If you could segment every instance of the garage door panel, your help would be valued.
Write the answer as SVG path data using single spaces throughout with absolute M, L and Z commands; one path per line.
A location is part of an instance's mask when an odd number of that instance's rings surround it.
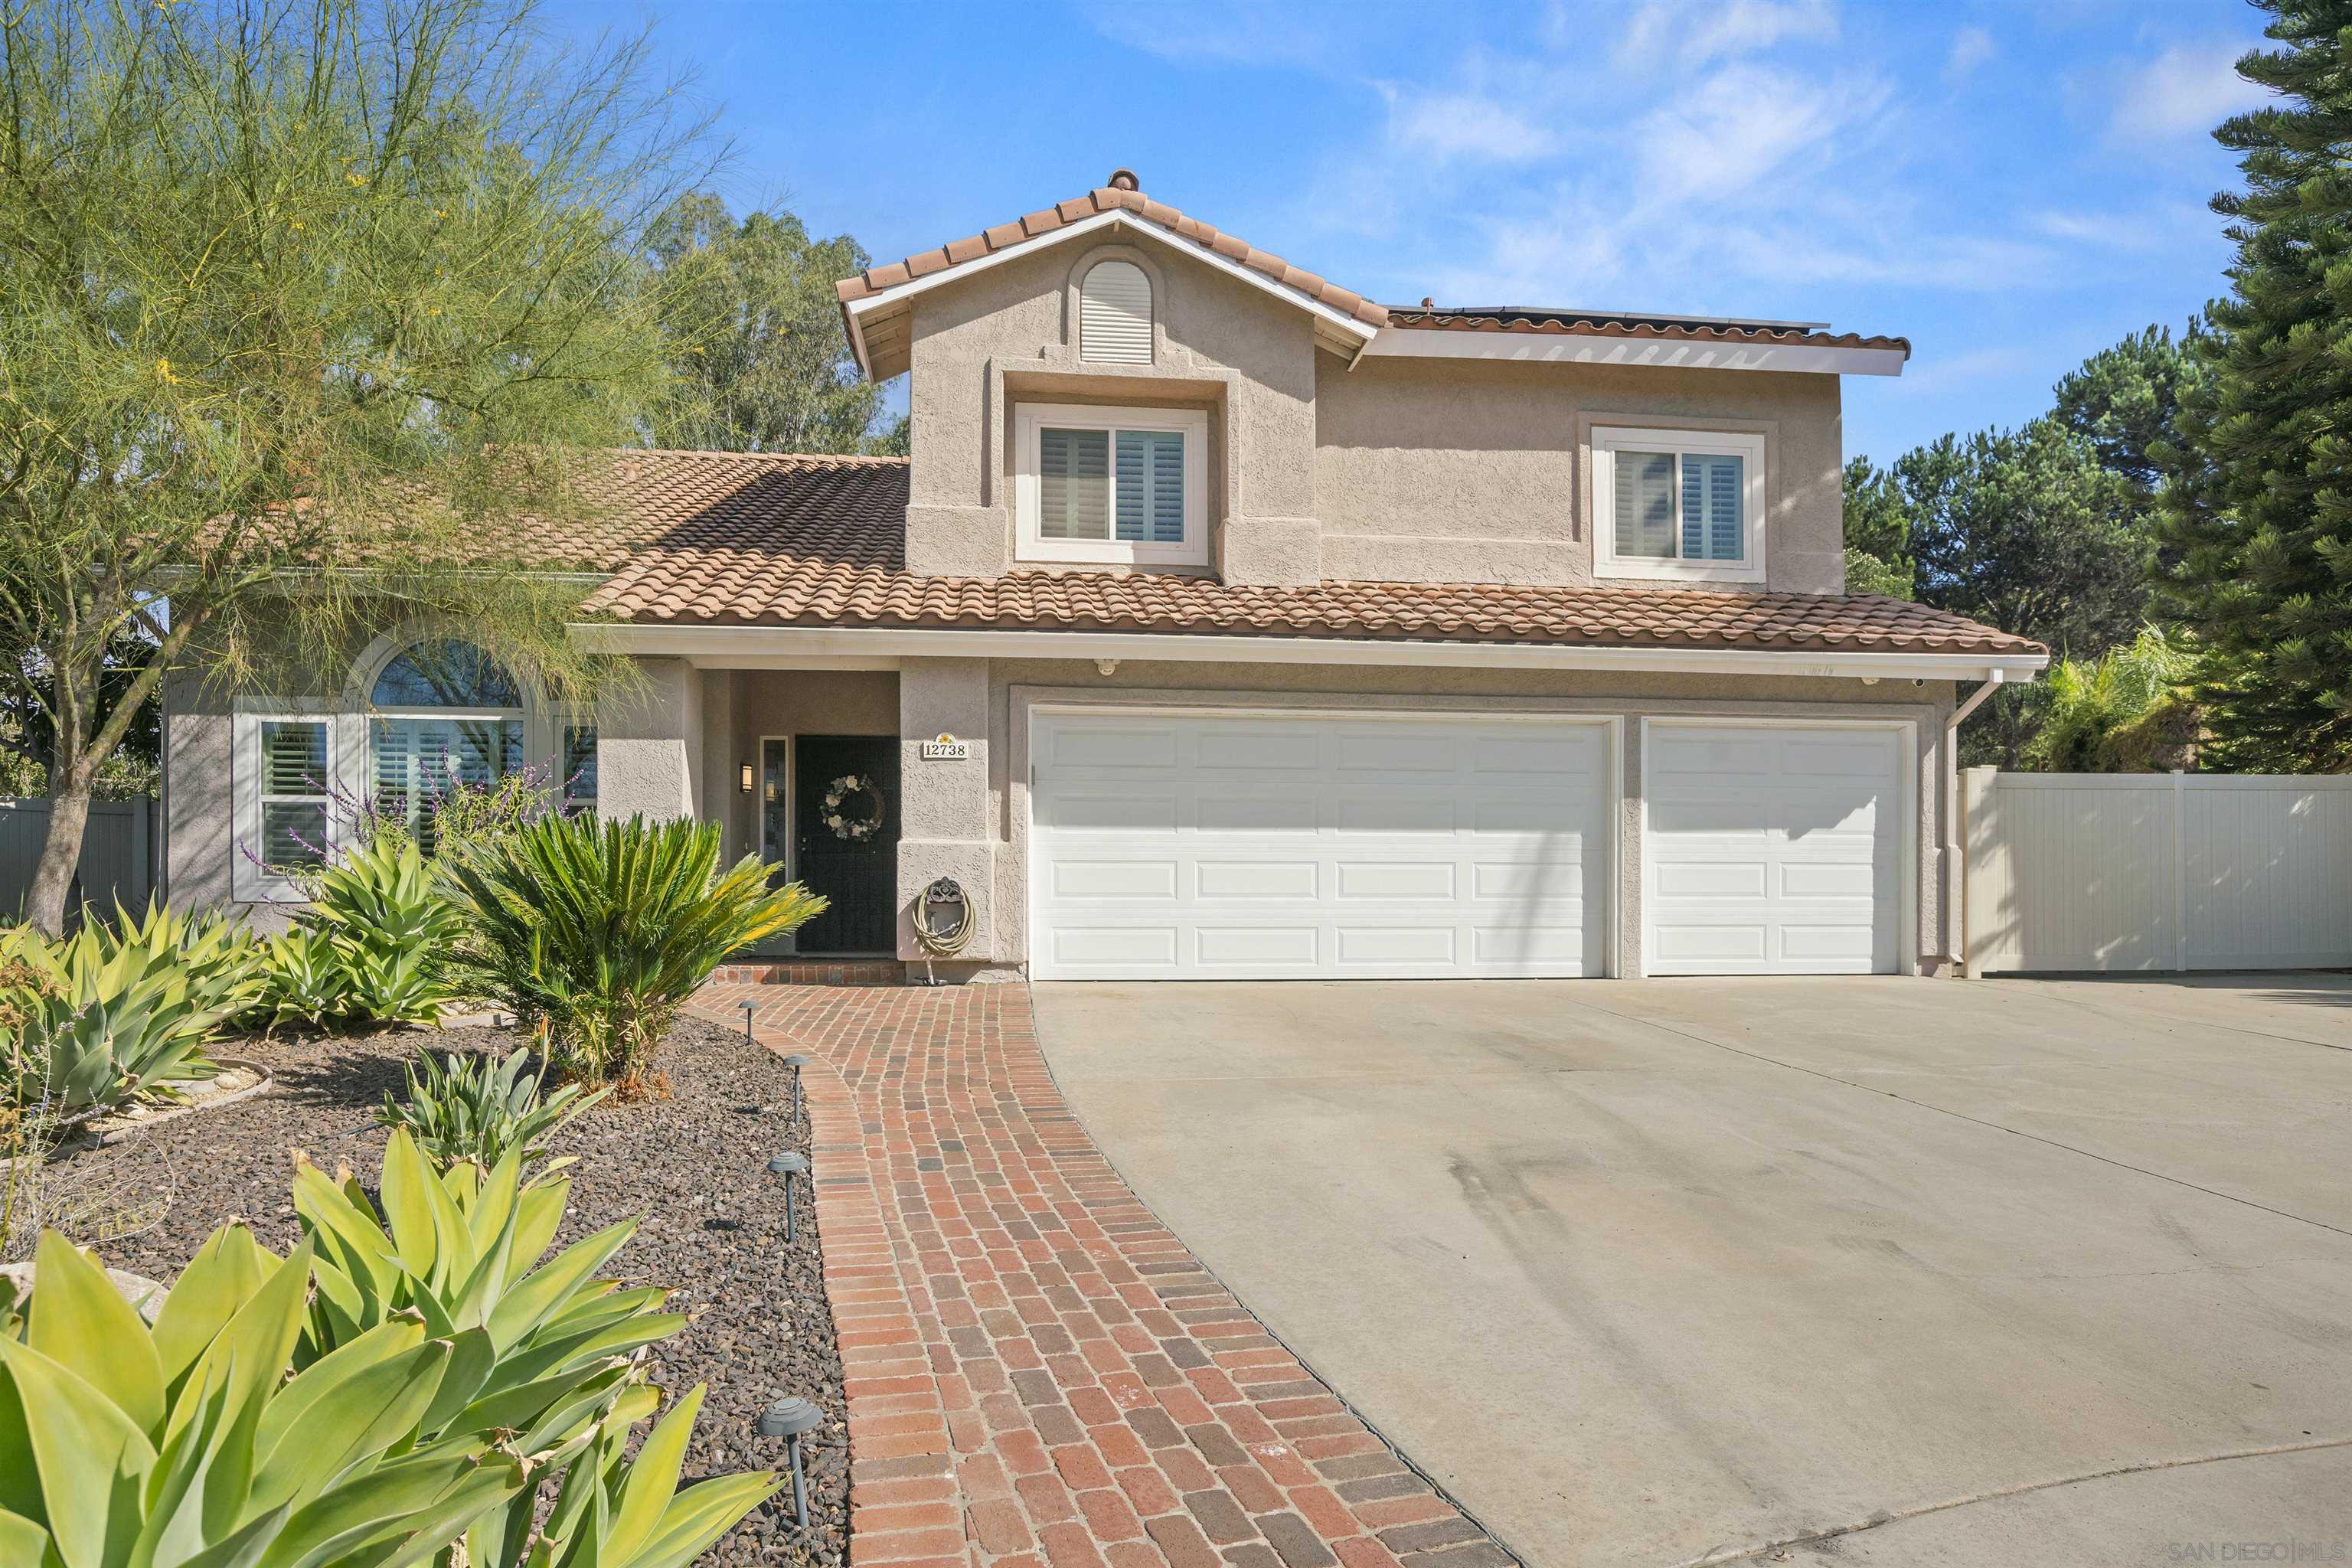
M 1316 770 L 1320 764 L 1321 739 L 1309 728 L 1270 728 L 1262 731 L 1250 725 L 1210 727 L 1194 735 L 1193 765 L 1206 771 L 1253 769 L 1291 772 Z
M 1166 900 L 1176 896 L 1181 868 L 1173 859 L 1100 860 L 1058 858 L 1048 864 L 1052 894 L 1061 900 Z
M 1337 727 L 1331 733 L 1335 766 L 1342 773 L 1373 771 L 1425 776 L 1433 773 L 1454 773 L 1459 763 L 1443 749 L 1433 748 L 1428 726 L 1406 723 Z
M 1176 736 L 1152 727 L 1108 725 L 1099 728 L 1055 731 L 1043 761 L 1059 771 L 1078 768 L 1167 768 L 1176 763 Z
M 1650 929 L 1647 967 L 1653 973 L 1838 973 L 1892 971 L 1897 963 L 1901 741 L 1888 728 L 1656 724 L 1651 731 L 1644 853 L 1649 865 Z
M 1457 827 L 1456 801 L 1437 795 L 1413 795 L 1348 793 L 1339 795 L 1336 802 L 1335 826 L 1339 833 L 1349 835 L 1382 834 L 1453 837 Z
M 1320 867 L 1314 861 L 1224 860 L 1194 860 L 1194 895 L 1200 901 L 1239 900 L 1315 900 L 1319 895 Z
M 1335 896 L 1343 900 L 1396 900 L 1451 903 L 1458 897 L 1456 868 L 1451 861 L 1422 862 L 1370 862 L 1342 861 L 1339 866 Z
M 1173 795 L 1056 790 L 1049 806 L 1058 833 L 1119 834 L 1173 832 L 1178 826 L 1177 801 Z
M 1046 978 L 1570 975 L 1601 972 L 1605 909 L 1588 895 L 1585 858 L 1607 855 L 1609 747 L 1602 725 L 1564 721 L 1287 719 L 1041 715 L 1033 792 L 1033 911 L 1037 973 Z M 1097 723 L 1122 731 L 1116 746 L 1071 746 L 1066 735 Z M 1102 760 L 1115 754 L 1174 757 L 1171 765 L 1112 770 Z M 1103 802 L 1123 786 L 1154 805 L 1121 814 Z M 1139 729 L 1159 729 L 1169 742 L 1158 749 L 1132 736 Z M 1059 769 L 1055 757 L 1083 758 L 1083 765 Z
M 1265 970 L 1315 967 L 1319 960 L 1319 930 L 1311 925 L 1276 927 L 1206 925 L 1195 929 L 1193 949 L 1197 965 L 1213 968 Z
M 1312 835 L 1318 829 L 1318 811 L 1312 795 L 1236 794 L 1219 788 L 1202 791 L 1195 796 L 1192 826 L 1205 834 L 1264 835 Z

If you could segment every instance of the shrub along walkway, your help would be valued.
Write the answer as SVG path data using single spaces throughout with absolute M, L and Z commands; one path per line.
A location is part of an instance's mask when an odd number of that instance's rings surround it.
M 1222 1287 L 1124 1184 L 1067 1109 L 1040 1055 L 1025 987 L 1005 984 L 926 989 L 718 984 L 699 994 L 698 1010 L 740 1023 L 747 999 L 765 1043 L 821 1058 L 806 1074 L 824 1270 L 845 1367 L 852 1462 L 851 1563 L 857 1564 L 988 1564 L 992 1568 L 1487 1568 L 1514 1561 L 1409 1468 Z

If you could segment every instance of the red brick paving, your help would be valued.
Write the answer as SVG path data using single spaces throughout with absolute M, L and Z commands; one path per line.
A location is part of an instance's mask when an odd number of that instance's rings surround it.
M 749 999 L 764 1042 L 820 1058 L 806 1073 L 824 1266 L 845 1360 L 851 1451 L 851 1564 L 908 1568 L 1497 1568 L 1517 1561 L 1433 1490 L 1261 1326 L 1121 1182 L 1064 1102 L 1042 1059 L 1025 987 L 1010 984 L 931 988 L 713 984 L 696 1005 L 732 1023 Z

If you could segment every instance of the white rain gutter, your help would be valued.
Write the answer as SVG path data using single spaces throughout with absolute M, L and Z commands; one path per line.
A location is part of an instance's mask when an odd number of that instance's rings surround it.
M 1828 653 L 1772 649 L 1687 648 L 1359 638 L 1025 630 L 737 626 L 651 626 L 625 622 L 575 623 L 571 635 L 593 651 L 675 658 L 708 668 L 896 668 L 902 658 L 988 658 L 1452 668 L 1592 669 L 1922 680 L 2028 680 L 2047 663 L 2047 656 L 1884 652 Z

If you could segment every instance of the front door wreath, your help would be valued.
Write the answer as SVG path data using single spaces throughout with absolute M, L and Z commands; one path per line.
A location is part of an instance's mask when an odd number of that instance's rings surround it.
M 823 801 L 823 821 L 835 837 L 848 842 L 864 842 L 872 838 L 882 826 L 886 805 L 879 785 L 868 776 L 850 774 L 834 780 Z

